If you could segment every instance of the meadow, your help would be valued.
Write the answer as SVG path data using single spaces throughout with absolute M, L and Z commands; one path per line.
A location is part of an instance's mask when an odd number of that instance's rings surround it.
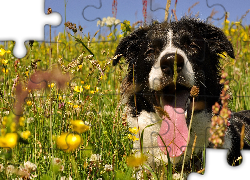
M 0 129 L 0 179 L 71 179 L 134 179 L 136 172 L 141 170 L 139 165 L 143 165 L 144 159 L 138 159 L 132 156 L 132 142 L 138 140 L 133 136 L 137 133 L 136 129 L 128 129 L 126 122 L 126 115 L 123 111 L 123 105 L 121 104 L 120 85 L 126 73 L 126 64 L 124 60 L 117 66 L 112 66 L 112 59 L 115 49 L 121 38 L 129 34 L 135 27 L 127 21 L 121 23 L 121 26 L 105 25 L 110 29 L 110 33 L 107 37 L 97 33 L 92 37 L 88 34 L 81 34 L 81 27 L 75 27 L 73 23 L 68 23 L 65 32 L 60 33 L 49 42 L 41 42 L 31 41 L 26 43 L 28 54 L 22 59 L 15 58 L 12 54 L 14 42 L 5 42 L 0 47 L 0 62 L 1 66 L 0 79 L 0 110 Z M 250 108 L 249 96 L 250 92 L 249 65 L 250 61 L 249 40 L 249 26 L 242 26 L 240 22 L 231 22 L 226 19 L 223 25 L 223 30 L 233 44 L 235 51 L 235 59 L 230 59 L 225 53 L 221 57 L 221 68 L 229 74 L 227 78 L 230 82 L 230 101 L 229 106 L 232 111 L 238 111 Z M 155 179 L 161 179 L 162 173 L 151 171 L 145 171 L 145 180 L 150 173 Z M 169 164 L 164 170 L 170 180 L 175 171 Z

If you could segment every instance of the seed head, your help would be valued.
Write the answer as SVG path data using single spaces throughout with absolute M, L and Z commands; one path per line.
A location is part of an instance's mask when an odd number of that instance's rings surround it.
M 193 86 L 190 92 L 190 96 L 193 97 L 197 97 L 199 93 L 199 87 L 195 86 Z
M 52 9 L 50 8 L 48 8 L 47 14 L 51 14 L 52 13 Z

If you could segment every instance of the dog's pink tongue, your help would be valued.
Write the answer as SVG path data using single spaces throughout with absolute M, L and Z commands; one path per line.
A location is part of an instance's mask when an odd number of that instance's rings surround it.
M 157 139 L 158 145 L 162 151 L 166 154 L 167 154 L 166 147 L 167 149 L 170 157 L 176 157 L 182 155 L 184 152 L 187 144 L 188 134 L 188 129 L 185 118 L 185 104 L 189 94 L 190 93 L 182 91 L 177 93 L 176 96 L 176 104 L 175 106 L 175 102 L 168 103 L 164 102 L 164 109 L 168 114 L 170 118 L 170 119 L 164 116 L 163 119 L 159 133 L 160 135 Z M 163 139 L 164 143 L 162 141 Z

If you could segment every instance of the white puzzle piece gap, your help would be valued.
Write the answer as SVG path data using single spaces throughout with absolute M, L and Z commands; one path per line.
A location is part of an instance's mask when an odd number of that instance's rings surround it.
M 3 25 L 0 31 L 0 41 L 7 41 L 12 40 L 16 42 L 13 53 L 17 58 L 21 58 L 25 56 L 27 51 L 23 43 L 28 40 L 35 40 L 40 41 L 44 40 L 44 28 L 45 24 L 49 24 L 55 26 L 59 25 L 61 22 L 61 15 L 58 13 L 54 13 L 46 15 L 44 11 L 44 0 L 21 0 L 23 1 L 17 0 L 6 0 L 1 2 L 1 12 L 0 10 L 1 24 Z
M 223 180 L 221 179 L 229 180 L 244 179 L 248 179 L 249 174 L 250 160 L 250 155 L 249 151 L 245 150 L 241 151 L 243 159 L 242 163 L 238 166 L 235 167 L 228 165 L 227 160 L 227 154 L 228 150 L 226 149 L 206 149 L 206 158 L 205 169 L 205 173 L 206 174 L 202 175 L 196 173 L 192 173 L 188 176 L 188 180 Z

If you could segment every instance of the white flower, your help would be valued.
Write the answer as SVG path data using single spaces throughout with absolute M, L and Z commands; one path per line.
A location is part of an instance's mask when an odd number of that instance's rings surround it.
M 34 118 L 33 117 L 29 117 L 28 119 L 27 117 L 27 123 L 31 123 L 34 122 Z
M 12 165 L 8 165 L 6 169 L 6 173 L 12 175 L 10 174 L 14 174 L 16 171 L 15 167 Z
M 116 17 L 112 17 L 108 16 L 106 19 L 105 16 L 102 20 L 98 20 L 97 22 L 97 26 L 101 26 L 102 27 L 106 24 L 107 27 L 113 27 L 111 26 L 116 25 L 120 23 L 120 20 L 115 18 Z
M 64 175 L 63 177 L 62 175 L 61 180 L 72 180 L 72 177 L 70 175 L 69 178 L 66 178 Z
M 111 17 L 107 17 L 106 25 L 108 26 L 112 26 L 113 24 L 113 19 Z
M 113 168 L 112 165 L 106 164 L 104 168 L 105 171 L 112 171 Z
M 90 158 L 90 161 L 100 161 L 101 159 L 101 155 L 97 154 L 92 154 Z
M 30 178 L 30 174 L 29 170 L 21 165 L 18 170 L 17 173 L 17 175 L 22 177 L 29 178 Z
M 53 158 L 53 162 L 52 160 L 53 165 L 54 165 L 59 167 L 59 171 L 63 171 L 64 170 L 64 166 L 62 164 L 62 160 L 59 158 Z
M 104 22 L 106 22 L 107 18 L 104 17 L 102 20 L 102 22 L 106 23 Z
M 181 177 L 181 175 L 177 173 L 175 173 L 172 175 L 173 179 L 174 180 L 183 180 L 185 178 L 180 179 Z
M 97 26 L 101 25 L 101 20 L 98 20 L 97 22 Z
M 4 165 L 2 164 L 0 164 L 0 171 L 1 173 L 4 169 Z
M 88 126 L 92 126 L 91 125 L 89 122 L 85 121 L 84 120 L 84 124 Z
M 62 162 L 63 161 L 59 158 L 53 158 L 53 164 L 56 165 L 60 165 Z
M 25 162 L 24 163 L 24 167 L 30 171 L 28 172 L 32 172 L 36 171 L 37 167 L 34 163 L 32 163 L 29 161 Z
M 64 171 L 64 166 L 62 164 L 59 168 L 59 171 Z
M 114 23 L 116 25 L 120 23 L 120 20 L 118 19 L 116 19 Z
M 9 115 L 9 111 L 4 111 L 3 114 L 5 115 Z
M 101 23 L 102 28 L 105 24 L 107 20 L 105 17 L 104 17 L 101 22 Z
M 97 22 L 97 26 L 99 26 L 103 27 L 104 26 L 106 22 L 106 18 L 103 18 L 103 20 L 98 20 Z

